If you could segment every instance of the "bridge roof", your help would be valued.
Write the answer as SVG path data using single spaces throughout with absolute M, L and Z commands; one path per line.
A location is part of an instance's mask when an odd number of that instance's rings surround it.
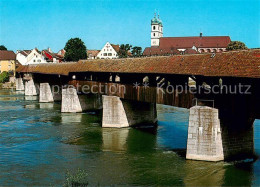
M 119 59 L 108 59 L 82 60 L 78 62 L 71 63 L 51 64 L 43 64 L 24 66 L 20 66 L 17 70 L 17 72 L 31 73 L 54 74 L 67 75 L 74 72 L 100 72 L 123 73 L 139 73 L 166 74 L 197 75 L 213 77 L 237 77 L 260 78 L 260 49 L 256 49 L 252 50 L 248 50 L 218 53 L 214 56 L 211 54 L 179 55 L 156 57 L 133 58 Z

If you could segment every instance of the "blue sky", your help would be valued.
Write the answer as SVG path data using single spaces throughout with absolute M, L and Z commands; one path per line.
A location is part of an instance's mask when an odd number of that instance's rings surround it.
M 150 46 L 150 21 L 154 14 L 155 9 L 159 10 L 164 27 L 164 36 L 198 36 L 201 31 L 206 36 L 229 35 L 232 40 L 239 40 L 244 42 L 249 48 L 260 47 L 260 0 L 172 0 L 168 1 L 160 0 L 104 0 L 100 1 L 88 0 L 0 0 L 0 45 L 5 45 L 9 50 L 26 49 L 31 49 L 35 47 L 42 49 L 49 47 L 56 51 L 64 47 L 67 40 L 73 37 L 79 37 L 84 41 L 88 49 L 100 49 L 108 41 L 115 44 L 129 43 L 133 45 L 144 47 Z

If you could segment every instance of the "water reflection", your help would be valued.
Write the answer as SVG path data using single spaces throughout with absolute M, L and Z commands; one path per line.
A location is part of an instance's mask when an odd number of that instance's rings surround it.
M 23 108 L 30 109 L 34 109 L 38 108 L 36 104 L 28 104 L 23 106 L 25 107 Z
M 197 161 L 187 160 L 185 164 L 185 173 L 184 184 L 187 186 L 221 186 L 223 185 L 223 181 L 225 177 L 225 172 L 226 168 L 225 167 L 224 162 L 218 162 L 214 163 L 210 162 Z
M 42 109 L 53 109 L 54 107 L 54 103 L 39 103 L 39 108 Z
M 15 101 L 19 99 L 15 97 L 0 97 L 0 101 Z
M 233 162 L 229 163 L 225 163 L 223 164 L 225 168 L 225 174 L 223 178 L 223 186 L 249 186 L 256 185 L 252 183 L 254 181 L 256 176 L 257 176 L 258 179 L 259 176 L 256 175 L 254 177 L 253 169 L 254 168 L 252 168 L 255 163 L 256 162 L 248 162 L 245 160 L 246 161 Z
M 112 128 L 103 128 L 102 131 L 103 149 L 103 151 L 112 151 L 116 152 L 121 151 L 126 151 L 127 147 L 127 140 L 129 133 L 129 128 L 118 129 Z
M 65 123 L 71 123 L 69 124 L 74 123 L 81 123 L 82 121 L 82 114 L 80 113 L 61 113 L 61 121 L 59 122 L 63 123 L 67 124 Z
M 16 95 L 24 95 L 24 91 L 20 91 L 17 90 L 13 91 Z
M 24 96 L 24 99 L 27 101 L 37 101 L 38 100 L 38 96 Z
M 101 115 L 90 113 L 60 113 L 60 103 L 38 103 L 38 101 L 24 100 L 24 96 L 16 93 L 0 90 L 0 98 L 17 98 L 17 100 L 0 100 L 0 170 L 0 185 L 50 186 L 61 186 L 65 179 L 66 170 L 76 170 L 80 168 L 88 172 L 90 186 L 112 186 L 117 185 L 142 186 L 229 186 L 242 185 L 246 186 L 259 185 L 260 167 L 259 160 L 253 163 L 246 163 L 206 162 L 185 160 L 185 155 L 180 157 L 176 149 L 185 149 L 188 123 L 188 110 L 158 105 L 158 128 L 134 128 L 112 129 L 101 127 Z M 255 124 L 255 142 L 256 150 L 259 150 L 260 144 L 259 136 L 260 132 L 260 123 L 258 119 Z

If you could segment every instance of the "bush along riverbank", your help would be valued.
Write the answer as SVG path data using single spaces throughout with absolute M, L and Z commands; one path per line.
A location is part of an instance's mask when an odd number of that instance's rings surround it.
M 1 73 L 0 74 L 0 88 L 8 89 L 13 88 L 15 88 L 15 79 L 13 75 L 5 71 Z

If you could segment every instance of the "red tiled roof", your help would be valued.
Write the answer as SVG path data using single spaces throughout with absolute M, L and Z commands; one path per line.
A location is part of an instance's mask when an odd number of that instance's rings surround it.
M 149 47 L 145 48 L 145 49 L 143 53 L 144 56 L 162 56 L 173 55 L 177 55 L 182 54 L 181 51 L 180 51 L 175 48 L 168 48 L 152 47 Z M 195 50 L 190 48 L 187 48 L 184 52 L 184 54 L 198 54 L 200 53 Z
M 199 52 L 194 49 L 189 48 L 185 50 L 184 53 L 187 54 L 199 54 Z
M 42 54 L 47 60 L 48 61 L 52 61 L 54 57 L 55 59 L 56 57 L 56 59 L 61 61 L 63 58 L 63 56 L 58 54 L 59 53 L 52 53 L 47 50 L 43 50 L 42 53 Z
M 19 53 L 25 56 L 25 57 L 29 55 L 30 54 L 32 50 L 21 50 L 23 51 L 19 51 Z
M 57 54 L 61 56 L 64 57 L 64 56 L 66 52 L 64 49 L 61 49 Z M 59 54 L 59 53 L 60 53 L 61 54 Z
M 118 45 L 111 44 L 111 45 L 117 53 L 119 52 L 120 48 L 120 46 Z
M 0 50 L 0 60 L 16 60 L 16 54 L 12 51 L 4 50 Z
M 42 54 L 46 59 L 53 60 L 53 54 L 52 54 L 46 50 L 44 50 L 43 49 Z
M 168 48 L 152 47 L 149 47 L 145 48 L 145 49 L 143 53 L 144 56 L 160 56 L 174 54 L 180 54 L 179 51 L 175 48 Z
M 30 50 L 25 50 L 19 51 L 17 52 L 25 56 L 26 58 L 33 50 L 34 49 Z M 36 53 L 37 51 L 40 55 L 42 53 L 36 48 L 35 47 Z
M 101 50 L 87 50 L 87 54 L 88 56 L 91 55 L 96 57 L 100 51 Z
M 226 48 L 230 42 L 231 41 L 229 36 L 201 36 L 203 37 L 197 36 L 199 37 L 164 37 L 160 38 L 160 48 L 172 48 L 170 47 L 179 48 L 191 48 L 194 46 L 204 48 Z
M 159 57 L 132 58 L 120 59 L 112 59 L 83 60 L 76 63 L 48 64 L 31 65 L 27 66 L 22 66 L 17 69 L 17 72 L 27 72 L 49 74 L 60 74 L 67 75 L 71 72 L 91 72 L 126 73 L 146 73 L 166 74 L 197 75 L 215 77 L 237 77 L 260 78 L 260 49 L 248 50 L 217 53 L 214 57 L 210 53 L 206 54 L 184 55 L 178 55 Z
M 128 50 L 127 53 L 128 56 L 131 57 L 133 56 L 130 50 Z
M 184 54 L 196 54 L 195 50 L 191 49 L 194 46 L 198 48 L 226 48 L 230 42 L 231 41 L 229 36 L 201 36 L 203 37 L 197 36 L 199 37 L 164 37 L 160 38 L 160 44 L 158 47 L 154 47 L 146 48 L 143 53 L 144 56 L 162 55 L 173 54 L 178 54 L 180 53 L 177 51 L 175 50 L 180 49 L 187 49 Z
M 23 50 L 25 53 L 30 54 L 32 50 Z

